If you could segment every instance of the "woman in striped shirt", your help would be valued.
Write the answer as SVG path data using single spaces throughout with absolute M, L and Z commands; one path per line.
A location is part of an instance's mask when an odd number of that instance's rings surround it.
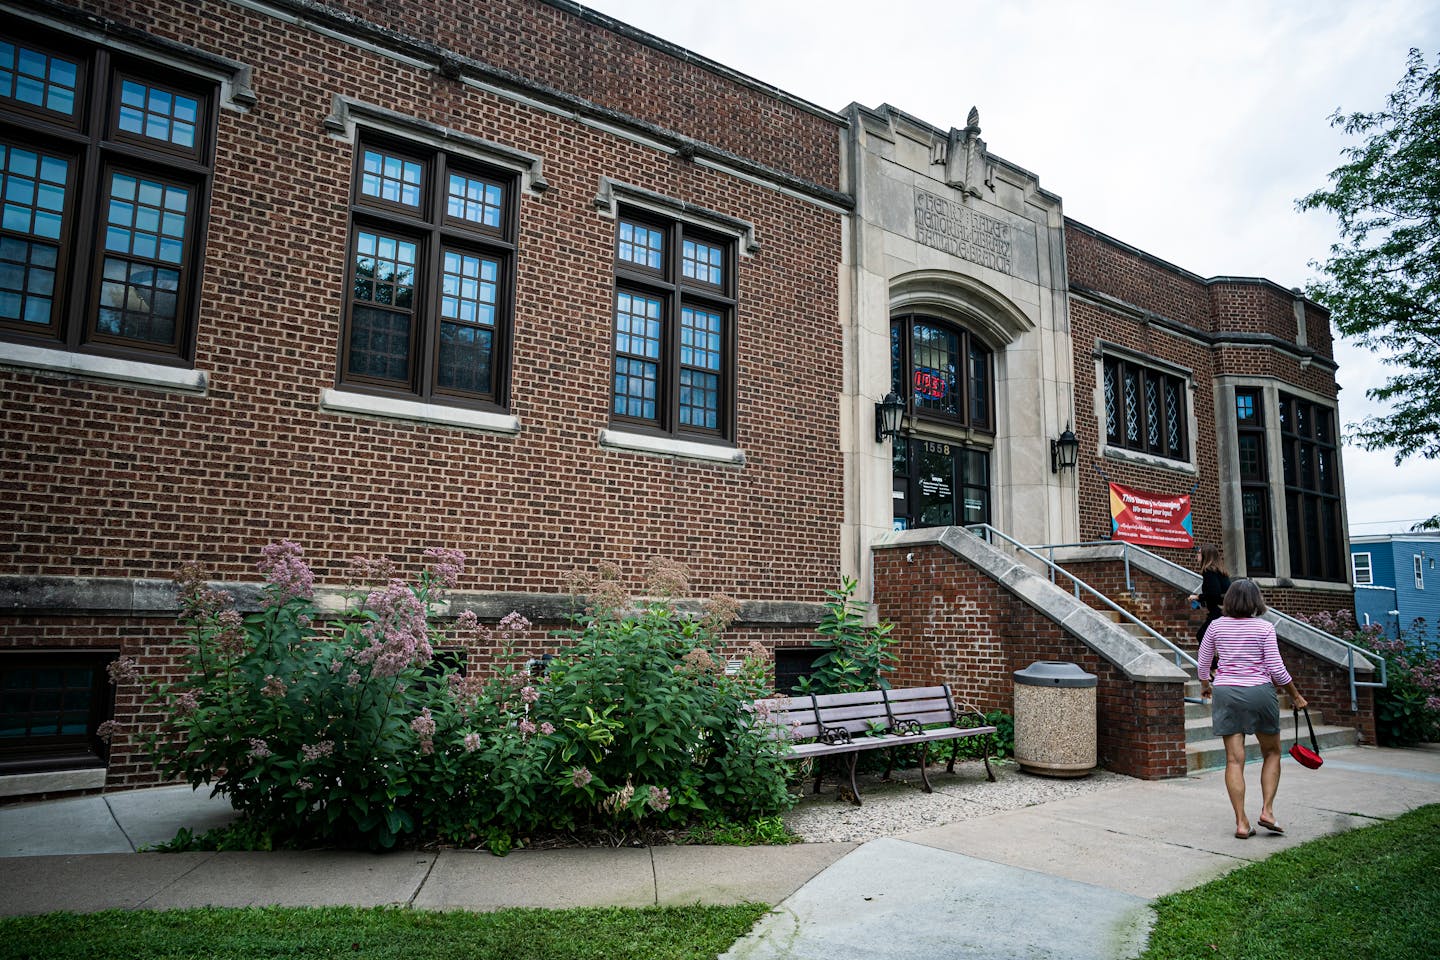
M 1285 833 L 1274 817 L 1273 805 L 1280 777 L 1281 749 L 1277 688 L 1286 688 L 1296 709 L 1307 707 L 1280 657 L 1275 630 L 1261 615 L 1268 610 L 1258 587 L 1249 579 L 1236 580 L 1225 593 L 1221 617 L 1212 623 L 1201 640 L 1198 673 L 1203 697 L 1212 697 L 1212 719 L 1214 732 L 1223 739 L 1226 753 L 1225 785 L 1236 817 L 1236 837 L 1244 839 L 1256 834 L 1245 812 L 1245 734 L 1254 734 L 1262 750 L 1262 804 L 1257 823 L 1275 834 Z M 1211 665 L 1219 658 L 1212 685 Z

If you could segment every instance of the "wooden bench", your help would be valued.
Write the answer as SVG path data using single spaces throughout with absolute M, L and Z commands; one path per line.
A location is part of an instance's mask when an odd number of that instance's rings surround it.
M 984 758 L 988 781 L 996 780 L 989 763 L 990 737 L 997 732 L 978 711 L 957 711 L 948 685 L 926 687 L 870 690 L 854 693 L 798 696 L 757 701 L 757 714 L 775 725 L 777 736 L 788 737 L 791 759 L 803 759 L 848 756 L 848 784 L 853 804 L 861 805 L 854 772 L 860 752 L 920 744 L 921 750 L 920 770 L 924 792 L 933 792 L 926 769 L 930 742 L 954 740 L 946 772 L 953 773 L 961 739 L 984 736 Z M 979 721 L 977 726 L 960 726 L 961 718 Z M 815 792 L 820 792 L 821 776 L 817 762 Z

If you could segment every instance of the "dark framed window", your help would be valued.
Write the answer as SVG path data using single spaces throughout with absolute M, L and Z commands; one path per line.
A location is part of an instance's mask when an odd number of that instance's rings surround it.
M 341 339 L 338 384 L 352 389 L 466 405 L 505 407 L 507 401 L 508 356 L 512 325 L 517 213 L 516 175 L 447 154 L 374 137 L 362 137 L 356 147 L 345 316 Z
M 1275 571 L 1272 546 L 1272 531 L 1266 429 L 1262 391 L 1255 389 L 1238 389 L 1235 394 L 1235 407 L 1241 499 L 1242 526 L 1246 571 L 1250 575 L 1273 575 Z
M 1190 460 L 1187 437 L 1188 413 L 1187 386 L 1184 378 L 1125 359 L 1109 356 L 1103 359 L 1103 389 L 1105 401 L 1105 426 L 1107 445 L 1135 450 L 1175 460 L 1186 461 Z
M 0 19 L 0 314 L 0 335 L 57 347 L 182 365 L 193 358 L 198 290 L 213 163 L 216 84 Z
M 113 716 L 113 692 L 105 670 L 117 653 L 92 651 L 26 651 L 0 653 L 0 771 L 11 773 L 103 766 L 108 757 L 108 746 L 96 736 L 99 725 Z
M 617 225 L 615 254 L 614 361 L 611 400 L 611 422 L 652 432 L 708 441 L 730 440 L 734 435 L 735 289 L 735 242 L 682 222 L 651 217 L 622 209 Z
M 987 450 L 949 441 L 907 437 L 894 440 L 892 458 L 894 519 L 897 529 L 990 523 L 990 456 Z
M 1279 396 L 1280 434 L 1286 504 L 1286 524 L 1292 577 L 1344 582 L 1343 550 L 1334 412 L 1331 408 L 1282 392 Z
M 936 318 L 919 315 L 907 315 L 892 319 L 891 334 L 892 389 L 906 401 L 907 411 L 915 419 L 949 423 L 988 433 L 994 433 L 993 386 L 993 352 L 966 329 Z

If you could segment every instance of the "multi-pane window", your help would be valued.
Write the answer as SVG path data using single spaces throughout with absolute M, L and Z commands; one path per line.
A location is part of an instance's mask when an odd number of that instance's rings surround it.
M 1235 392 L 1235 411 L 1239 466 L 1243 539 L 1246 572 L 1250 575 L 1274 574 L 1272 544 L 1271 510 L 1263 395 L 1261 391 L 1254 389 L 1240 389 Z
M 1340 519 L 1340 497 L 1333 409 L 1283 392 L 1279 397 L 1281 449 L 1286 501 L 1286 523 L 1292 577 L 1334 581 L 1343 580 L 1343 540 Z
M 112 715 L 113 690 L 105 673 L 105 665 L 115 657 L 114 653 L 80 652 L 13 651 L 0 654 L 0 772 L 16 772 L 101 765 L 109 752 L 97 735 L 98 726 Z
M 733 243 L 680 222 L 644 219 L 622 211 L 617 227 L 615 255 L 614 356 L 611 407 L 612 421 L 673 435 L 719 440 L 733 436 L 733 380 L 735 287 Z
M 215 86 L 28 28 L 24 39 L 7 31 L 0 34 L 0 271 L 0 329 L 8 336 L 71 349 L 185 360 L 192 351 L 204 213 L 211 175 Z
M 1424 590 L 1424 567 L 1423 562 L 1425 558 L 1421 555 L 1417 554 L 1413 556 L 1414 584 L 1416 590 Z
M 449 402 L 504 405 L 504 374 L 511 313 L 515 218 L 515 178 L 440 152 L 420 151 L 386 141 L 362 140 L 356 151 L 348 291 L 339 381 L 346 386 Z
M 1106 357 L 1103 362 L 1103 388 L 1105 403 L 1105 424 L 1107 444 L 1152 454 L 1174 460 L 1189 461 L 1187 426 L 1188 422 L 1186 381 L 1181 377 L 1116 357 Z
M 967 330 L 931 317 L 908 315 L 892 319 L 891 332 L 892 389 L 906 401 L 908 411 L 917 418 L 946 422 L 986 432 L 994 432 L 993 401 L 993 356 L 990 350 Z

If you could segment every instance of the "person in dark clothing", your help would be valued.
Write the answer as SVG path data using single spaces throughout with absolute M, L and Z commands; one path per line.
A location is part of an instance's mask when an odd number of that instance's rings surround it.
M 1222 615 L 1222 605 L 1231 581 L 1221 548 L 1213 544 L 1204 544 L 1199 548 L 1198 555 L 1202 584 L 1198 592 L 1189 596 L 1190 602 L 1202 604 L 1206 611 L 1204 619 L 1196 633 L 1197 643 L 1202 640 L 1210 624 Z

